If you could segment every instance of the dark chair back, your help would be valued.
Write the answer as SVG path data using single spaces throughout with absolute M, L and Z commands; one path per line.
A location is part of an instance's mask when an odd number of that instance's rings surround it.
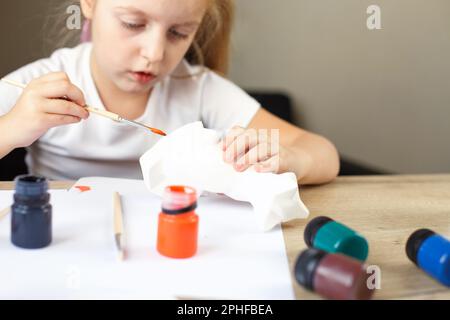
M 13 180 L 16 176 L 29 173 L 25 161 L 26 151 L 24 148 L 20 148 L 14 150 L 4 158 L 0 159 L 0 181 L 9 181 Z
M 281 92 L 263 92 L 249 91 L 248 93 L 252 96 L 267 110 L 273 114 L 291 123 L 292 123 L 292 103 L 290 98 L 288 95 Z M 363 165 L 347 158 L 341 156 L 340 163 L 340 171 L 339 175 L 343 176 L 354 175 L 370 175 L 385 174 L 386 172 Z

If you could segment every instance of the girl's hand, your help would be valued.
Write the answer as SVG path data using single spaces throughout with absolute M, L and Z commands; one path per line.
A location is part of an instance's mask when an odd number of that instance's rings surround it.
M 223 152 L 223 157 L 224 161 L 233 165 L 236 171 L 242 172 L 253 165 L 256 172 L 264 172 L 281 173 L 287 171 L 287 160 L 290 155 L 289 151 L 279 144 L 279 130 L 268 130 L 246 129 L 235 125 L 220 142 Z
M 80 89 L 71 83 L 66 73 L 59 72 L 57 73 L 51 73 L 31 81 L 25 89 L 15 105 L 9 113 L 5 115 L 5 123 L 7 123 L 14 141 L 13 143 L 15 147 L 27 147 L 42 136 L 48 130 L 53 127 L 77 123 L 89 117 L 89 112 L 84 108 L 85 104 L 84 96 Z

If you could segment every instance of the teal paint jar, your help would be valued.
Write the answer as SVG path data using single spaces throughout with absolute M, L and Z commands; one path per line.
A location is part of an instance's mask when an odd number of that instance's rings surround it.
M 352 257 L 361 261 L 365 261 L 368 256 L 368 243 L 366 239 L 353 230 L 342 224 L 327 217 L 321 216 L 315 218 L 309 222 L 304 231 L 304 239 L 307 246 L 322 250 L 331 253 L 340 253 Z

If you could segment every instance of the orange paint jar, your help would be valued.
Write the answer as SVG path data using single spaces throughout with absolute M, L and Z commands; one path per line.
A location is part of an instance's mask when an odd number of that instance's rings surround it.
M 197 194 L 194 188 L 183 186 L 169 186 L 165 188 L 162 203 L 162 211 L 159 215 L 157 242 L 157 249 L 159 253 L 165 256 L 173 258 L 188 258 L 194 256 L 197 250 L 199 216 L 195 212 L 197 205 Z

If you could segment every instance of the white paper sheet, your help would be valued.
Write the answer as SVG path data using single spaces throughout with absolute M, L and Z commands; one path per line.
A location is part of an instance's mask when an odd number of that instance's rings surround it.
M 264 233 L 258 230 L 252 208 L 248 203 L 234 201 L 225 196 L 210 195 L 199 198 L 197 213 L 200 217 L 199 248 L 197 255 L 190 259 L 179 260 L 163 257 L 156 251 L 157 217 L 160 211 L 160 199 L 147 191 L 142 181 L 105 179 L 84 179 L 75 185 L 90 185 L 93 191 L 83 193 L 76 191 L 51 191 L 51 202 L 53 206 L 53 243 L 48 248 L 37 250 L 25 250 L 14 247 L 10 241 L 10 215 L 0 222 L 0 299 L 170 299 L 180 296 L 231 299 L 294 299 L 293 290 L 281 227 L 275 227 L 272 231 Z M 117 262 L 113 234 L 112 191 L 119 191 L 122 195 L 128 256 L 125 262 Z M 12 202 L 12 192 L 2 191 L 0 195 L 0 210 Z

